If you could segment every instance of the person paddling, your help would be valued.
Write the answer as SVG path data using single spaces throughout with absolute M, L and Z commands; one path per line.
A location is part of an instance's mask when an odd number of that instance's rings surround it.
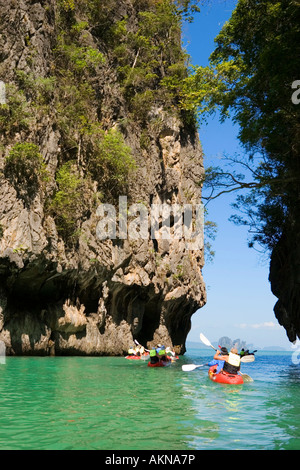
M 237 349 L 233 347 L 228 355 L 221 355 L 221 351 L 219 350 L 218 349 L 214 357 L 215 360 L 224 360 L 223 372 L 225 372 L 233 375 L 237 374 L 240 368 L 241 357 L 240 356 Z
M 158 356 L 159 354 L 159 360 L 162 362 L 166 362 L 170 360 L 170 358 L 166 356 L 166 352 L 163 345 L 162 347 L 159 351 Z
M 208 363 L 207 364 L 209 367 L 217 365 L 216 373 L 219 373 L 223 368 L 226 360 L 216 359 L 215 358 Z M 220 353 L 223 356 L 228 356 L 228 351 L 226 347 L 222 347 Z
M 159 360 L 156 349 L 154 348 L 153 347 L 150 351 L 150 363 L 153 364 L 157 364 L 155 363 L 159 362 Z
M 127 354 L 129 356 L 135 356 L 135 347 L 133 346 L 129 348 Z

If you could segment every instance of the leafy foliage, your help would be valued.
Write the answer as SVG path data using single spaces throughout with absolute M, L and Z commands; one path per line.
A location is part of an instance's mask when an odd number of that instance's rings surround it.
M 88 24 L 85 22 L 75 23 L 75 24 L 71 29 L 72 32 L 71 37 L 66 32 L 62 32 L 58 37 L 58 43 L 54 51 L 56 55 L 56 60 L 62 64 L 64 69 L 72 70 L 76 75 L 91 71 L 95 71 L 98 66 L 102 65 L 105 61 L 103 54 L 95 48 L 87 45 L 80 45 L 80 34 L 82 30 Z
M 31 115 L 29 106 L 25 95 L 23 91 L 18 89 L 14 84 L 7 84 L 6 87 L 7 100 L 7 104 L 0 104 L 0 128 L 1 134 L 8 137 L 13 135 L 16 133 L 29 128 L 31 120 Z
M 40 188 L 45 186 L 45 184 L 48 179 L 48 175 L 43 158 L 39 151 L 39 147 L 31 142 L 26 142 L 24 143 L 18 143 L 13 146 L 6 158 L 4 172 L 5 176 L 11 181 L 17 192 L 20 196 L 26 199 L 26 196 L 33 197 Z
M 59 0 L 58 3 L 61 9 L 65 11 L 65 12 L 72 11 L 75 9 L 75 0 Z
M 132 154 L 131 148 L 125 144 L 123 136 L 119 131 L 112 129 L 106 133 L 104 132 L 97 134 L 96 141 L 94 144 L 93 152 L 91 152 L 88 162 L 88 170 L 94 179 L 101 182 L 101 187 L 105 194 L 108 196 L 114 197 L 114 195 L 118 195 L 125 191 L 128 183 L 128 174 L 136 169 L 136 164 Z
M 214 241 L 216 236 L 217 230 L 217 224 L 214 222 L 209 220 L 205 220 L 204 225 L 204 253 L 206 261 L 207 262 L 212 262 L 213 259 L 215 255 L 215 251 L 213 250 L 211 241 Z
M 111 36 L 114 46 L 114 58 L 117 63 L 118 78 L 123 88 L 124 95 L 134 116 L 142 121 L 146 119 L 150 108 L 154 103 L 163 105 L 166 109 L 178 102 L 177 89 L 169 85 L 170 80 L 180 80 L 187 75 L 187 66 L 188 56 L 182 49 L 180 40 L 182 16 L 174 2 L 167 0 L 142 2 L 141 9 L 138 16 L 138 27 L 132 31 L 128 17 L 111 26 Z M 147 103 L 146 108 L 141 103 Z
M 77 240 L 79 227 L 82 221 L 90 212 L 92 208 L 94 195 L 91 180 L 88 178 L 83 178 L 80 174 L 76 162 L 70 161 L 61 166 L 57 173 L 56 180 L 58 186 L 58 190 L 55 194 L 50 204 L 50 210 L 54 215 L 57 225 L 58 232 L 71 244 Z

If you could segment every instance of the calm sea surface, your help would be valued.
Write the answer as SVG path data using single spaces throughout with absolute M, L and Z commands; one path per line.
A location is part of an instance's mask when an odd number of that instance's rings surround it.
M 255 363 L 242 365 L 242 372 L 249 374 L 255 381 L 238 386 L 215 384 L 208 379 L 207 366 L 190 372 L 182 372 L 181 365 L 189 363 L 201 364 L 212 358 L 212 352 L 208 349 L 191 349 L 175 363 L 166 368 L 149 368 L 144 361 L 132 361 L 117 357 L 88 358 L 84 357 L 7 357 L 5 363 L 0 365 L 0 449 L 33 450 L 45 449 L 156 450 L 197 450 L 232 449 L 251 450 L 300 449 L 300 366 L 293 363 L 292 352 L 276 353 L 257 352 Z

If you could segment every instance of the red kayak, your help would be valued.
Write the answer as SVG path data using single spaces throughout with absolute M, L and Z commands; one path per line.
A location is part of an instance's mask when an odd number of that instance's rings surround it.
M 211 366 L 209 369 L 208 374 L 210 379 L 214 382 L 225 384 L 231 384 L 235 385 L 238 384 L 242 384 L 244 383 L 243 378 L 240 374 L 230 374 L 226 372 L 222 371 L 217 374 L 216 373 L 216 366 Z
M 125 356 L 126 359 L 137 360 L 141 360 L 141 359 L 145 360 L 149 358 L 149 354 L 143 354 L 142 356 L 134 355 L 129 355 Z
M 149 360 L 148 365 L 148 367 L 165 367 L 170 365 L 171 363 L 171 361 L 166 361 L 168 362 L 163 361 L 159 361 L 159 362 L 152 364 Z

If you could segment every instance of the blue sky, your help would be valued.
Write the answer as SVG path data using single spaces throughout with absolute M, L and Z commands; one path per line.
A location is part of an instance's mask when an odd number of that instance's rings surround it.
M 253 344 L 259 348 L 276 345 L 290 349 L 291 345 L 287 338 L 284 328 L 279 325 L 273 313 L 273 308 L 277 300 L 271 293 L 270 286 L 268 279 L 269 261 L 247 246 L 248 235 L 245 227 L 236 226 L 227 220 L 233 212 L 230 205 L 235 199 L 235 195 L 224 195 L 208 204 L 208 219 L 217 223 L 218 229 L 216 239 L 212 243 L 216 253 L 214 259 L 211 263 L 207 263 L 203 269 L 203 274 L 207 289 L 207 305 L 196 312 L 192 318 L 192 328 L 188 336 L 187 341 L 199 341 L 199 335 L 202 331 L 210 341 L 216 341 L 223 336 L 228 336 L 232 339 L 239 338 Z M 191 62 L 195 65 L 207 65 L 209 56 L 214 49 L 214 39 L 222 27 L 225 21 L 229 19 L 236 4 L 236 0 L 208 0 L 196 16 L 192 24 L 185 24 L 183 30 L 183 43 L 191 57 Z M 205 166 L 217 165 L 221 155 L 225 153 L 230 154 L 241 151 L 237 137 L 238 129 L 229 119 L 221 125 L 216 117 L 209 119 L 207 125 L 200 126 L 199 133 L 205 157 Z

